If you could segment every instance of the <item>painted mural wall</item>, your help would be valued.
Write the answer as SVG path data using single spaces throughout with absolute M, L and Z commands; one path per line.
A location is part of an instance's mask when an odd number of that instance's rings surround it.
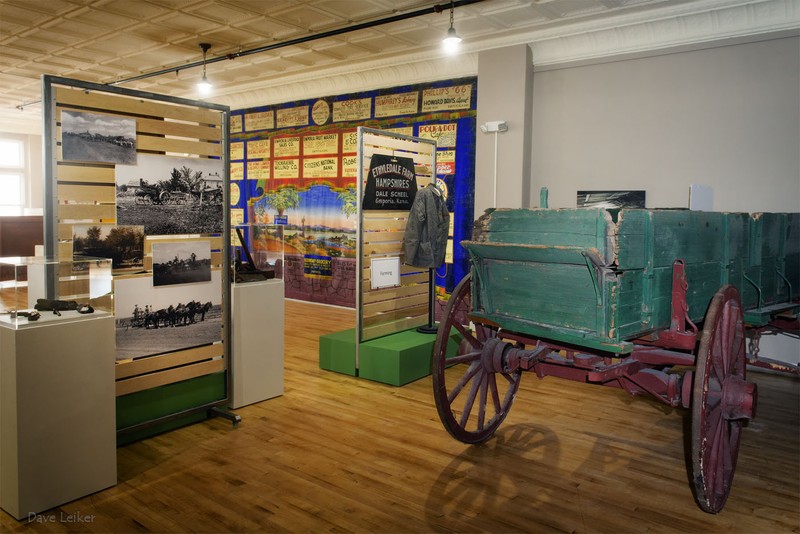
M 278 258 L 274 267 L 284 280 L 286 297 L 351 307 L 355 306 L 358 203 L 357 192 L 357 127 L 363 126 L 437 140 L 437 176 L 447 184 L 448 205 L 453 223 L 451 248 L 445 263 L 435 274 L 439 293 L 449 292 L 469 269 L 466 254 L 457 243 L 471 236 L 473 218 L 477 79 L 473 77 L 313 99 L 233 111 L 231 115 L 230 145 L 231 207 L 232 226 L 243 225 L 255 262 L 262 258 Z

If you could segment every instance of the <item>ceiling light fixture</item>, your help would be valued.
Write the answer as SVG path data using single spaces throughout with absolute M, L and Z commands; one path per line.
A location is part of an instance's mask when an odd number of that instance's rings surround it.
M 450 13 L 450 26 L 445 37 L 442 42 L 445 51 L 451 54 L 457 52 L 462 39 L 456 32 L 454 26 L 454 2 L 451 0 Z
M 210 94 L 213 87 L 212 85 L 208 80 L 206 74 L 206 56 L 207 52 L 211 47 L 212 45 L 208 43 L 199 43 L 199 47 L 203 50 L 203 72 L 201 80 L 197 83 L 197 88 L 201 95 L 206 95 Z

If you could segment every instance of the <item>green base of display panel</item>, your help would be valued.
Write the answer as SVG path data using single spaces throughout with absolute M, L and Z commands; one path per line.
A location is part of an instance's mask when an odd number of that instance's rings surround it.
M 195 407 L 210 405 L 225 398 L 226 378 L 224 373 L 216 373 L 118 397 L 116 401 L 117 423 L 118 431 L 144 424 L 157 419 L 190 410 Z M 131 432 L 118 433 L 117 440 L 118 446 L 123 445 L 206 419 L 207 414 L 205 409 L 163 423 L 145 427 Z
M 352 376 L 358 376 L 356 368 L 355 339 L 356 339 L 355 328 L 320 336 L 319 341 L 319 368 L 345 374 Z
M 397 386 L 401 386 L 430 374 L 435 335 L 419 333 L 414 329 L 408 330 L 362 343 L 360 347 L 360 360 L 358 370 L 355 361 L 355 331 L 350 329 L 320 337 L 320 352 L 319 356 L 320 368 Z M 453 328 L 448 346 L 448 356 L 456 353 L 461 337 Z

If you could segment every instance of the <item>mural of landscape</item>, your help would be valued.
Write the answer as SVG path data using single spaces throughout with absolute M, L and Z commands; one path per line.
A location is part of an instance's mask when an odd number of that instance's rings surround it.
M 275 216 L 286 216 L 286 224 L 281 227 L 254 227 L 253 246 L 254 252 L 283 250 L 286 255 L 304 255 L 327 256 L 334 258 L 355 258 L 357 236 L 356 231 L 357 215 L 356 194 L 354 188 L 336 192 L 329 185 L 317 184 L 300 191 L 290 186 L 267 192 L 260 198 L 252 201 L 250 220 L 258 224 L 272 224 Z

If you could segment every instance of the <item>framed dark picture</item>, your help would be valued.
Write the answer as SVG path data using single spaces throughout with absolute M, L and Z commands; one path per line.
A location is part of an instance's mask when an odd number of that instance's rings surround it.
M 93 225 L 73 225 L 73 255 L 77 257 L 84 256 L 108 258 L 112 259 L 112 268 L 115 272 L 143 270 L 144 226 L 123 226 L 103 224 L 95 224 Z
M 136 144 L 136 121 L 133 119 L 94 113 L 64 110 L 61 114 L 62 142 L 62 158 L 66 161 L 78 161 L 111 163 L 127 165 L 135 165 L 137 161 Z
M 645 190 L 634 190 L 630 191 L 577 191 L 577 208 L 645 208 Z
M 152 247 L 153 263 L 153 286 L 157 286 L 211 282 L 211 242 L 207 240 L 153 243 Z

